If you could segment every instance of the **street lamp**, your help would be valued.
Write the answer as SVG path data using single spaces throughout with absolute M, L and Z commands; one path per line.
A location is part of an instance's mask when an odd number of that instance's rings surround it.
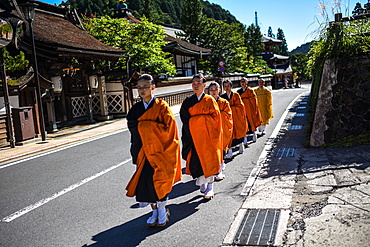
M 34 72 L 36 88 L 36 93 L 37 103 L 39 115 L 40 129 L 41 133 L 42 141 L 45 141 L 46 139 L 44 120 L 42 105 L 41 92 L 39 78 L 37 63 L 36 53 L 35 46 L 33 30 L 32 26 L 32 22 L 34 18 L 34 13 L 35 7 L 39 6 L 33 1 L 31 0 L 24 3 L 20 4 L 19 4 L 22 8 L 25 18 L 28 21 L 29 25 L 31 41 L 33 60 L 34 68 Z

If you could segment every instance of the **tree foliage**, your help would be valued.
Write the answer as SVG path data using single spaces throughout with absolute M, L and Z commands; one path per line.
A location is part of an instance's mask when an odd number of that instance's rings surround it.
M 255 56 L 260 55 L 264 48 L 264 46 L 262 42 L 262 34 L 260 30 L 259 26 L 254 26 L 256 25 L 252 24 L 246 28 L 246 32 L 244 34 L 244 46 L 246 46 L 249 54 Z
M 180 26 L 181 22 L 181 18 L 186 0 L 127 0 L 128 8 L 132 10 L 135 17 L 139 18 L 144 15 L 152 22 L 168 24 Z M 70 5 L 71 7 L 76 8 L 79 14 L 84 14 L 88 16 L 96 16 L 98 17 L 106 15 L 111 16 L 116 8 L 118 1 L 116 0 L 65 0 L 60 5 L 66 6 Z M 201 2 L 203 9 L 203 13 L 209 18 L 213 18 L 217 20 L 223 20 L 229 24 L 234 23 L 240 23 L 229 11 L 225 10 L 219 5 L 211 3 L 210 2 L 201 0 Z
M 353 11 L 352 12 L 353 15 L 359 15 L 364 13 L 365 11 L 365 10 L 362 6 L 360 2 L 357 2 Z
M 65 1 L 62 1 L 60 5 L 63 6 L 68 6 L 68 5 L 74 8 L 78 11 L 78 13 L 82 15 L 83 14 L 90 16 L 92 15 L 95 16 L 112 15 L 113 11 L 117 5 L 118 0 L 69 0 Z
M 275 38 L 275 33 L 274 35 L 271 27 L 272 26 L 269 26 L 268 31 L 268 32 L 267 36 L 270 37 Z
M 290 52 L 288 53 L 291 55 L 298 53 L 302 53 L 306 55 L 308 55 L 309 52 L 313 44 L 313 41 L 309 42 L 308 42 L 297 47 Z
M 24 53 L 21 51 L 19 55 L 13 56 L 11 56 L 4 46 L 3 50 L 4 52 L 4 60 L 6 72 L 11 75 L 12 73 L 16 73 L 22 71 L 23 71 L 28 67 L 29 63 L 29 62 L 25 57 Z
M 334 59 L 367 56 L 370 52 L 370 36 L 364 35 L 365 33 L 370 32 L 370 22 L 367 20 L 362 20 L 329 24 L 330 22 L 329 16 L 327 12 L 323 12 L 324 23 L 319 23 L 320 27 L 318 31 L 319 35 L 316 42 L 315 41 L 309 53 L 309 58 L 307 64 L 310 73 L 313 78 L 313 82 L 311 88 L 311 109 L 315 109 L 319 90 L 324 63 L 328 59 Z M 310 125 L 309 123 L 308 134 L 311 130 L 312 119 Z M 314 111 L 310 113 L 313 120 Z
M 287 41 L 286 41 L 284 33 L 282 29 L 280 28 L 278 28 L 277 35 L 277 39 L 282 41 L 283 42 L 279 44 L 279 50 L 281 55 L 287 56 L 289 55 L 288 50 Z
M 225 61 L 225 67 L 227 72 L 231 72 L 235 71 L 237 67 L 241 66 L 239 63 L 237 66 L 237 62 L 241 63 L 245 61 L 237 61 L 236 57 L 241 56 L 240 53 L 245 51 L 240 49 L 242 48 L 244 42 L 243 37 L 240 32 L 240 26 L 237 24 L 228 24 L 222 21 L 208 18 L 204 27 L 204 32 L 199 36 L 200 46 L 201 46 L 212 50 L 212 54 L 209 58 L 210 64 L 210 71 L 215 74 L 219 73 L 218 72 L 218 61 Z
M 297 54 L 290 55 L 289 59 L 292 69 L 296 72 L 299 81 L 304 81 L 308 79 L 309 79 L 310 75 L 307 65 L 308 60 L 308 56 L 302 53 L 295 53 Z
M 200 46 L 207 48 L 212 50 L 212 54 L 207 60 L 207 62 L 203 61 L 200 67 L 204 70 L 208 70 L 214 74 L 219 74 L 219 61 L 224 61 L 225 72 L 228 73 L 236 72 L 255 73 L 264 73 L 264 66 L 270 72 L 265 61 L 260 57 L 253 54 L 259 54 L 263 47 L 261 34 L 258 27 L 249 28 L 255 30 L 254 34 L 259 34 L 254 36 L 255 42 L 252 39 L 249 43 L 249 46 L 246 46 L 245 34 L 246 32 L 245 26 L 236 23 L 228 24 L 223 21 L 208 18 L 204 27 L 204 31 L 199 38 Z M 253 51 L 253 47 L 259 47 L 260 49 L 259 53 Z
M 202 11 L 202 5 L 200 0 L 186 0 L 186 1 L 181 19 L 181 28 L 184 32 L 184 34 L 179 34 L 183 39 L 193 44 L 197 44 L 200 43 L 200 38 L 204 32 L 206 22 L 206 18 Z
M 224 10 L 220 5 L 208 2 L 209 1 L 202 1 L 203 7 L 203 12 L 207 17 L 208 18 L 212 18 L 216 20 L 221 20 L 227 23 L 227 24 L 240 23 L 228 10 Z
M 99 18 L 83 18 L 86 30 L 93 36 L 105 44 L 124 50 L 131 56 L 131 64 L 132 68 L 138 71 L 143 72 L 159 74 L 161 73 L 170 75 L 174 75 L 176 72 L 175 68 L 170 58 L 166 58 L 169 54 L 165 52 L 160 48 L 166 44 L 164 40 L 165 34 L 162 28 L 150 22 L 146 18 L 142 18 L 142 22 L 137 24 L 130 24 L 126 19 L 115 19 L 108 16 L 103 16 Z

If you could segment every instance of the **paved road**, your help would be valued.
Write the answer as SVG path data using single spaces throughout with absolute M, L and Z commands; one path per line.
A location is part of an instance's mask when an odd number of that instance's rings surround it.
M 237 155 L 227 166 L 225 171 L 226 179 L 215 184 L 215 199 L 205 202 L 190 176 L 184 175 L 183 180 L 173 187 L 168 205 L 171 215 L 169 225 L 163 228 L 150 228 L 145 225 L 146 220 L 150 215 L 150 208 L 139 208 L 134 198 L 126 198 L 124 189 L 135 169 L 131 162 L 129 151 L 129 132 L 125 131 L 39 157 L 27 160 L 2 169 L 0 164 L 0 232 L 0 246 L 220 246 L 234 218 L 235 214 L 241 206 L 245 198 L 240 193 L 267 140 L 285 109 L 296 96 L 309 90 L 309 86 L 305 85 L 301 88 L 273 91 L 273 103 L 274 117 L 267 130 L 267 134 L 259 138 L 257 143 L 252 143 L 243 155 Z M 176 116 L 181 136 L 181 123 L 178 116 Z

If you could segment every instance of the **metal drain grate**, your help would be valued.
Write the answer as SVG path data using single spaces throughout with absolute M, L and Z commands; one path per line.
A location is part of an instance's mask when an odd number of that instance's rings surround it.
M 302 125 L 291 125 L 287 128 L 290 130 L 298 130 L 302 129 Z
M 246 212 L 237 232 L 234 239 L 234 244 L 241 246 L 271 246 L 274 242 L 276 234 L 278 222 L 280 214 L 281 209 L 248 209 Z
M 296 150 L 295 148 L 279 148 L 275 154 L 275 157 L 294 157 Z
M 302 105 L 307 105 L 309 103 L 307 102 L 303 101 L 299 103 Z
M 297 113 L 296 112 L 295 117 L 302 117 L 306 115 L 303 113 Z
M 304 106 L 300 106 L 302 107 L 297 107 L 297 109 L 306 109 L 306 107 Z

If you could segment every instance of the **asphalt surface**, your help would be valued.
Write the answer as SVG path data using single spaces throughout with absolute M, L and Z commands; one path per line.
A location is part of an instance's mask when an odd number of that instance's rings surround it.
M 107 136 L 102 136 L 92 141 L 80 140 L 81 143 L 68 142 L 73 147 L 61 146 L 55 149 L 45 150 L 42 156 L 35 156 L 11 165 L 13 161 L 1 163 L 0 168 L 0 246 L 220 246 L 227 234 L 246 198 L 240 194 L 250 174 L 255 167 L 268 139 L 286 108 L 297 95 L 309 92 L 309 85 L 305 85 L 301 88 L 273 91 L 273 106 L 274 116 L 264 136 L 260 136 L 256 143 L 251 143 L 242 155 L 237 155 L 236 149 L 234 159 L 227 163 L 225 172 L 226 180 L 215 183 L 215 198 L 209 201 L 203 199 L 195 182 L 190 176 L 184 175 L 183 180 L 174 186 L 167 206 L 171 212 L 170 221 L 165 228 L 149 228 L 145 223 L 152 211 L 148 208 L 139 208 L 134 198 L 126 198 L 124 189 L 135 170 L 131 162 L 129 152 L 129 132 L 124 128 Z M 181 123 L 176 115 L 180 136 L 181 134 Z M 64 138 L 73 139 L 74 135 L 70 135 Z

